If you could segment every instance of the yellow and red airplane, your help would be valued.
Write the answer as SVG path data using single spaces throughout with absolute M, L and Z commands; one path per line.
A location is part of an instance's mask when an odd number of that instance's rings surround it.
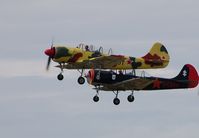
M 57 67 L 61 69 L 61 73 L 57 76 L 58 80 L 63 80 L 64 76 L 62 75 L 63 71 L 63 69 L 77 69 L 81 74 L 81 75 L 78 79 L 78 83 L 80 84 L 84 84 L 85 80 L 83 76 L 83 73 L 85 69 L 101 69 L 122 70 L 126 70 L 133 69 L 131 70 L 140 69 L 148 69 L 163 68 L 167 66 L 170 58 L 167 50 L 164 45 L 160 44 L 162 43 L 156 42 L 152 47 L 149 53 L 142 57 L 137 58 L 129 56 L 119 55 L 104 54 L 103 52 L 103 48 L 101 47 L 97 50 L 93 50 L 93 47 L 89 47 L 88 45 L 82 45 L 82 44 L 77 47 L 74 48 L 66 46 L 55 46 L 52 44 L 51 48 L 45 50 L 45 54 L 49 57 L 48 60 L 46 70 L 48 70 L 50 65 L 51 60 L 58 63 L 59 65 L 55 67 Z

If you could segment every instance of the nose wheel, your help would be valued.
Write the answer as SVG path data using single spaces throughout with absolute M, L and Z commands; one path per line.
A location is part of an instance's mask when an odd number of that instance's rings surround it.
M 119 105 L 120 103 L 120 102 L 119 98 L 115 98 L 114 97 L 113 102 L 115 105 Z
M 117 96 L 113 99 L 113 103 L 116 105 L 119 105 L 120 103 L 120 99 L 118 97 L 119 92 L 117 90 L 116 94 L 114 91 L 113 93 Z

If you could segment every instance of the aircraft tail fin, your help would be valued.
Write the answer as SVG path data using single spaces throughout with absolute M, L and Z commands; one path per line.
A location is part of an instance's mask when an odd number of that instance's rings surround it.
M 195 67 L 189 64 L 187 64 L 185 65 L 184 66 L 178 75 L 174 78 L 172 79 L 175 79 L 183 81 L 188 81 L 189 83 L 188 88 L 193 88 L 197 86 L 199 82 L 199 77 L 197 72 L 195 68 L 193 68 Z
M 161 68 L 162 66 L 162 68 L 167 66 L 169 62 L 170 58 L 169 54 L 165 46 L 162 44 L 158 42 L 156 42 L 152 47 L 149 53 L 142 57 L 145 61 L 146 64 L 151 65 L 151 67 L 156 67 Z

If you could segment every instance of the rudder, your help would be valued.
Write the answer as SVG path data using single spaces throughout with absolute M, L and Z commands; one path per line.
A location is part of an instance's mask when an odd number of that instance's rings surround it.
M 198 74 L 195 68 L 191 64 L 188 64 L 184 65 L 184 66 L 180 72 L 174 79 L 185 81 L 189 81 L 189 84 L 188 88 L 193 88 L 197 86 L 199 82 L 199 79 Z
M 169 61 L 170 59 L 169 53 L 168 52 L 165 46 L 162 44 L 158 42 L 157 42 L 151 47 L 153 48 L 151 48 L 149 53 L 152 55 L 156 55 L 161 56 L 159 57 L 163 60 L 165 60 Z
M 145 61 L 145 63 L 151 65 L 151 67 L 155 66 L 162 67 L 166 67 L 169 63 L 170 57 L 168 52 L 165 46 L 162 44 L 158 42 L 157 42 L 151 47 L 153 48 L 151 48 L 149 53 L 142 57 Z

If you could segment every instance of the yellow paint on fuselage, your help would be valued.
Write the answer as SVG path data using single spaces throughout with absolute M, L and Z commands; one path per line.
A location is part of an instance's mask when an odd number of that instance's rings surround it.
M 118 70 L 127 69 L 148 69 L 159 68 L 163 68 L 167 66 L 169 62 L 169 56 L 167 52 L 163 52 L 160 50 L 163 45 L 160 43 L 155 43 L 148 54 L 151 54 L 152 56 L 156 55 L 160 57 L 162 63 L 158 65 L 159 64 L 155 65 L 156 62 L 160 62 L 155 60 L 154 61 L 154 65 L 148 64 L 143 57 L 138 58 L 134 58 L 134 61 L 132 61 L 132 58 L 134 57 L 125 56 L 125 61 L 109 69 L 120 69 Z M 70 63 L 69 61 L 73 58 L 78 54 L 82 54 L 82 56 L 78 58 L 75 62 L 81 62 L 85 60 L 91 60 L 92 55 L 96 52 L 94 51 L 88 51 L 78 48 L 76 48 L 64 47 L 68 49 L 68 54 L 69 52 L 70 56 L 66 56 L 58 58 L 52 60 L 59 63 Z M 133 68 L 132 63 L 133 62 L 140 63 L 141 65 L 135 68 Z M 103 56 L 108 56 L 108 54 L 100 54 Z M 59 48 L 60 46 L 59 47 L 55 47 L 55 49 Z M 150 61 L 151 60 L 147 61 L 150 62 Z
M 137 62 L 140 62 L 142 65 L 134 69 L 150 69 L 159 68 L 163 68 L 167 66 L 169 62 L 170 61 L 163 61 L 163 65 L 157 66 L 153 66 L 153 67 L 150 65 L 145 63 L 145 60 L 142 58 L 135 58 L 136 63 Z M 123 62 L 119 64 L 112 68 L 113 69 L 121 70 L 125 69 L 129 70 L 127 69 L 133 69 L 131 64 L 129 64 L 130 57 L 129 56 L 125 56 L 126 60 Z
M 129 64 L 130 60 L 129 62 L 130 59 L 129 56 L 125 56 L 126 60 L 123 62 L 122 62 L 114 67 L 113 69 L 123 70 L 124 69 L 132 69 L 132 66 L 130 62 Z M 137 58 L 136 58 L 137 60 L 139 59 Z
M 69 50 L 69 54 L 71 54 L 71 56 L 67 56 L 59 58 L 53 58 L 53 61 L 60 63 L 69 63 L 69 60 L 75 55 L 79 53 L 82 53 L 82 57 L 81 57 L 75 62 L 80 62 L 84 60 L 89 60 L 90 58 L 88 57 L 91 57 L 94 52 L 90 51 L 86 51 L 79 48 L 75 48 L 65 47 Z M 106 56 L 106 54 L 102 54 L 102 56 Z M 55 47 L 55 48 L 59 48 L 60 46 L 59 47 Z

